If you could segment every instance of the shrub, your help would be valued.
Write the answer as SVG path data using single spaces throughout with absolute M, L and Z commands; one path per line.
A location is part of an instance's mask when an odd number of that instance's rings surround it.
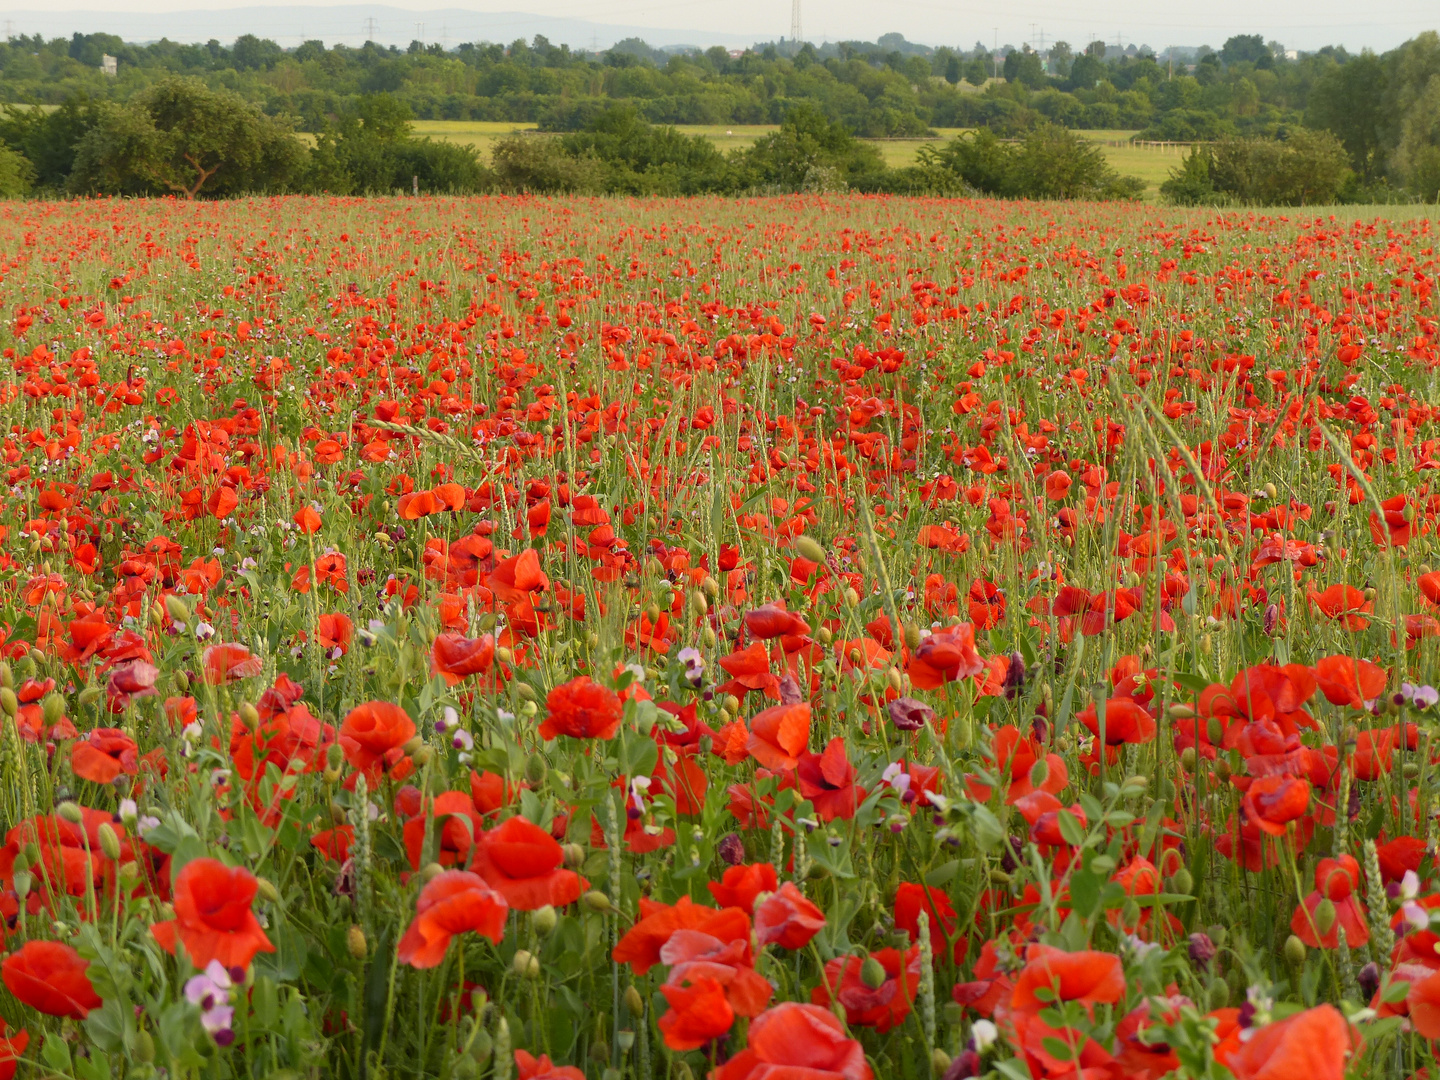
M 517 135 L 498 140 L 492 151 L 492 166 L 497 183 L 502 190 L 513 192 L 554 193 L 581 193 L 602 191 L 604 180 L 604 165 L 594 156 L 577 156 L 567 153 L 561 140 L 550 136 Z

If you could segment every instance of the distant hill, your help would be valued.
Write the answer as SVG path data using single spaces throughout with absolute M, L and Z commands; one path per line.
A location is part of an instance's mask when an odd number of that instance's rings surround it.
M 70 10 L 13 10 L 2 13 L 12 33 L 67 38 L 76 33 L 109 32 L 135 44 L 165 39 L 185 43 L 216 39 L 227 44 L 243 34 L 254 33 L 288 48 L 312 39 L 359 46 L 370 36 L 379 44 L 404 46 L 414 39 L 454 46 L 461 42 L 530 40 L 538 34 L 576 49 L 605 49 L 626 38 L 640 38 L 657 47 L 722 45 L 739 49 L 769 36 L 759 31 L 729 34 L 612 24 L 518 12 L 481 12 L 453 8 L 417 11 L 376 4 L 353 4 L 333 6 L 250 6 L 210 11 L 138 12 L 109 12 Z M 373 18 L 373 35 L 367 31 Z

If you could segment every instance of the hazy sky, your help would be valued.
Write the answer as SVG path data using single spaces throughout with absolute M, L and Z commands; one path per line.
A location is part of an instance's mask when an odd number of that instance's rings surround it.
M 1386 50 L 1423 30 L 1440 27 L 1440 4 L 1433 0 L 1369 0 L 1364 3 L 1302 0 L 1080 0 L 1018 0 L 1002 3 L 997 0 L 802 0 L 802 33 L 807 40 L 871 39 L 891 30 L 926 44 L 990 45 L 998 34 L 1000 44 L 1064 40 L 1076 45 L 1097 37 L 1109 42 L 1146 43 L 1159 52 L 1168 44 L 1218 46 L 1233 33 L 1259 33 L 1293 48 L 1313 49 L 1329 43 Z M 789 34 L 791 0 L 487 0 L 483 4 L 438 0 L 388 0 L 391 6 L 412 10 L 451 8 L 582 19 L 594 22 L 768 38 Z M 44 6 L 52 13 L 65 10 L 121 12 L 198 11 L 253 6 L 295 7 L 280 0 L 54 0 Z

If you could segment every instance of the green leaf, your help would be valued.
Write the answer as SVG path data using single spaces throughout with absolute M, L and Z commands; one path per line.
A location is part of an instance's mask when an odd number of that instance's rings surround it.
M 1405 999 L 1410 989 L 1410 982 L 1403 980 L 1396 980 L 1387 985 L 1381 995 L 1382 1002 L 1389 1004 L 1395 1004 Z
M 1085 831 L 1077 817 L 1068 810 L 1062 809 L 1057 812 L 1057 823 L 1062 836 L 1068 844 L 1077 848 L 1085 842 Z
M 924 876 L 923 881 L 925 885 L 935 888 L 941 888 L 954 878 L 960 867 L 959 859 L 953 859 L 932 869 Z
M 41 1050 L 41 1057 L 50 1068 L 65 1074 L 69 1074 L 73 1072 L 68 1046 L 61 1038 L 45 1038 Z
M 125 1019 L 119 998 L 112 998 L 104 1002 L 100 1008 L 91 1010 L 84 1022 L 84 1027 L 92 1042 L 102 1050 L 115 1052 L 123 1050 L 125 1045 Z
M 1072 875 L 1069 886 L 1070 906 L 1083 917 L 1088 919 L 1099 908 L 1100 892 L 1104 879 L 1089 871 L 1081 870 Z

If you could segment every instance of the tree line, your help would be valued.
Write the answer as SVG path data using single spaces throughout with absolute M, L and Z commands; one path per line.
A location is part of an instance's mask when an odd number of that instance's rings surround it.
M 385 192 L 419 186 L 426 191 L 510 190 L 669 193 L 834 189 L 924 193 L 972 192 L 1026 197 L 1133 198 L 1140 186 L 1109 171 L 1098 149 L 1072 134 L 1087 127 L 1149 124 L 1139 135 L 1202 142 L 1161 190 L 1172 202 L 1283 204 L 1437 199 L 1440 182 L 1440 37 L 1429 31 L 1382 56 L 1330 49 L 1292 61 L 1255 36 L 1238 36 L 1173 73 L 1150 54 L 1112 56 L 1098 41 L 1075 55 L 1062 42 L 1046 54 L 1010 49 L 995 79 L 992 57 L 913 45 L 891 34 L 872 47 L 853 43 L 780 55 L 773 46 L 733 58 L 723 50 L 668 55 L 631 41 L 595 57 L 538 39 L 500 46 L 326 49 L 315 41 L 289 51 L 252 35 L 221 45 L 130 45 L 102 33 L 52 41 L 14 37 L 0 46 L 0 94 L 28 99 L 6 105 L 0 118 L 0 193 L 49 192 L 220 196 L 246 191 Z M 478 113 L 537 120 L 553 137 L 523 135 L 501 141 L 488 163 L 461 145 L 411 138 L 410 119 Z M 780 130 L 727 157 L 705 139 L 678 132 L 676 120 L 781 121 Z M 861 137 L 926 134 L 952 123 L 975 130 L 944 146 L 925 147 L 916 166 L 891 170 Z M 104 52 L 120 58 L 120 76 L 102 77 L 94 64 Z

